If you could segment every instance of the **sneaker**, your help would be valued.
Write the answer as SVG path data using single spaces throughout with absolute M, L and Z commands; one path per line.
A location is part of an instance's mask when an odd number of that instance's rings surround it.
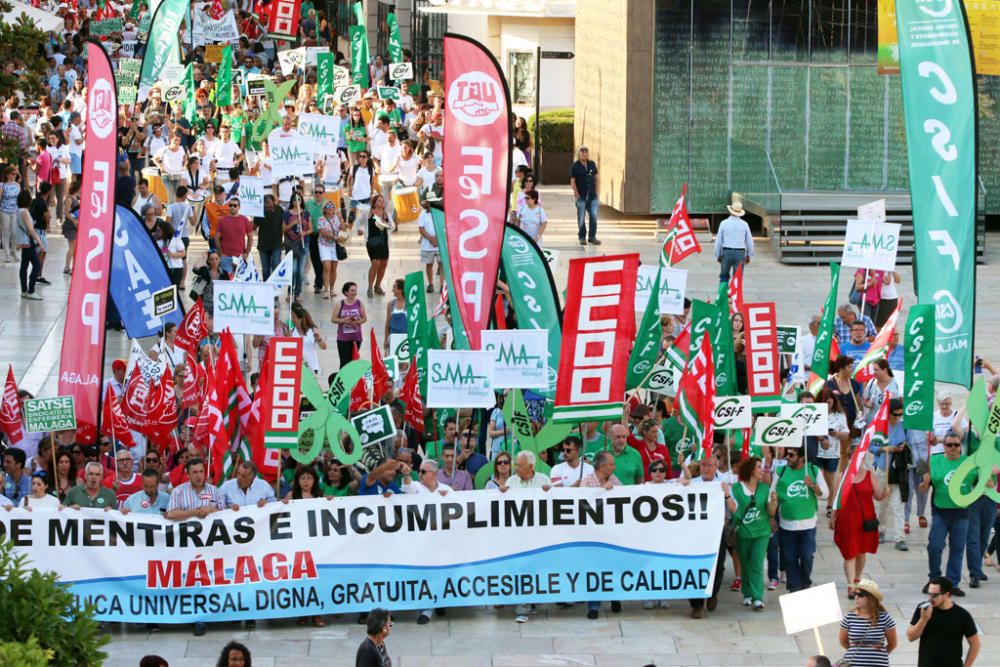
M 965 597 L 966 593 L 960 588 L 959 587 L 955 587 L 952 591 L 952 596 L 955 597 Z
M 598 619 L 599 615 L 599 611 L 597 610 L 592 609 L 587 611 L 587 618 L 590 620 L 594 620 Z
M 752 609 L 755 611 L 761 611 L 763 610 L 765 606 L 763 602 L 759 600 L 755 600 L 752 605 Z
M 20 296 L 21 296 L 22 299 L 27 298 L 27 292 L 21 292 Z
M 984 582 L 988 581 L 988 577 L 983 573 L 981 573 L 977 575 L 977 576 L 980 581 Z
M 970 588 L 980 588 L 980 578 L 974 575 L 970 577 L 970 582 L 969 584 Z
M 37 294 L 33 293 L 28 293 L 24 295 L 24 298 L 30 300 L 42 300 L 42 297 Z
M 434 289 L 433 285 L 427 285 L 426 290 L 427 293 L 434 293 Z
M 426 612 L 421 612 L 416 621 L 418 625 L 425 625 L 429 623 L 431 619 L 431 613 L 424 611 Z
M 894 548 L 898 551 L 902 551 L 904 552 L 909 550 L 908 545 L 904 541 L 900 540 L 895 542 Z
M 659 603 L 659 607 L 665 609 L 666 609 L 670 608 L 669 601 L 667 600 L 660 600 Z
M 701 619 L 705 618 L 705 613 L 703 607 L 696 607 L 691 609 L 690 616 L 693 619 Z
M 750 597 L 745 597 L 745 599 L 744 597 L 741 605 L 750 607 L 752 602 Z
M 597 245 L 601 245 L 601 241 L 596 238 L 592 238 L 588 239 L 589 244 Z
M 528 623 L 529 619 L 528 615 L 524 614 L 519 614 L 514 617 L 514 622 L 519 624 Z
M 45 285 L 51 285 L 50 281 L 43 277 L 38 277 L 35 282 Z
M 733 581 L 730 586 L 730 590 L 736 592 L 740 591 L 742 586 L 741 578 L 737 576 Z
M 205 636 L 206 628 L 204 623 L 199 622 L 194 624 L 194 631 L 193 629 L 194 636 L 198 637 Z
M 767 590 L 773 591 L 778 589 L 780 582 L 776 579 L 770 579 L 767 585 Z
M 611 608 L 612 613 L 621 613 L 622 609 L 621 601 L 612 601 L 610 605 L 610 610 Z
M 643 602 L 643 609 L 647 610 L 651 610 L 655 608 L 657 606 L 656 605 L 655 601 L 649 600 Z

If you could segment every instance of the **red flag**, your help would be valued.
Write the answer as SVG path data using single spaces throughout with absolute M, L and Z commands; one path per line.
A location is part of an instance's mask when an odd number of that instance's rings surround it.
M 372 360 L 373 392 L 373 398 L 376 403 L 380 403 L 388 392 L 392 389 L 392 381 L 384 364 L 374 328 L 370 329 L 370 341 Z
M 266 350 L 251 406 L 248 428 L 248 437 L 251 447 L 251 454 L 261 476 L 270 483 L 274 482 L 280 472 L 280 449 L 274 448 L 267 448 L 265 444 L 265 429 L 261 421 L 262 403 L 272 390 L 274 382 L 272 375 L 274 365 L 271 360 L 272 345 L 276 344 L 274 338 Z
M 400 396 L 400 398 L 406 405 L 406 410 L 404 416 L 404 421 L 410 425 L 413 429 L 420 433 L 424 433 L 424 411 L 422 399 L 420 395 L 418 374 L 416 370 L 416 363 L 411 361 Z
M 189 357 L 185 366 L 185 370 L 184 381 L 182 387 L 182 393 L 181 408 L 199 408 L 205 396 L 205 389 L 206 373 L 205 366 L 198 362 L 194 361 L 194 357 Z
M 136 445 L 118 400 L 113 391 L 110 384 L 107 384 L 102 406 L 101 433 L 121 442 L 131 448 Z
M 177 330 L 175 340 L 175 346 L 186 351 L 190 355 L 197 355 L 199 342 L 210 334 L 206 321 L 205 310 L 200 297 L 195 304 L 189 309 Z
M 504 307 L 503 295 L 498 293 L 495 298 L 494 305 L 495 320 L 496 322 L 495 326 L 497 330 L 506 330 L 507 328 L 506 315 Z
M 367 375 L 361 378 L 352 390 L 350 399 L 349 410 L 352 412 L 358 412 L 363 410 L 372 403 L 369 387 L 369 379 Z M 359 345 L 353 344 L 352 361 L 360 360 Z
M 691 254 L 701 253 L 702 249 L 694 233 L 686 203 L 687 184 L 684 184 L 681 195 L 674 206 L 668 226 L 664 245 L 661 251 L 660 266 L 675 266 Z
M 730 314 L 740 313 L 744 312 L 743 282 L 743 274 L 744 262 L 739 262 L 736 268 L 732 278 L 729 283 L 728 295 L 730 306 Z
M 715 375 L 710 336 L 704 335 L 701 338 L 701 347 L 688 364 L 678 384 L 677 400 L 682 421 L 695 437 L 701 441 L 703 455 L 711 455 L 712 451 L 714 432 L 713 415 L 716 390 L 715 383 Z
M 861 360 L 857 362 L 853 375 L 854 379 L 864 384 L 874 378 L 874 362 L 880 359 L 885 359 L 888 354 L 890 340 L 895 330 L 903 299 L 898 299 L 896 307 L 882 327 Z
M 120 408 L 129 428 L 140 431 L 145 427 L 146 419 L 147 401 L 152 379 L 145 376 L 142 372 L 140 363 L 133 366 L 131 375 L 127 378 L 121 400 Z
M 691 327 L 690 322 L 687 322 L 676 336 L 673 343 L 667 350 L 665 354 L 665 360 L 679 371 L 683 371 L 686 365 L 690 352 L 690 345 L 691 341 L 690 332 Z
M 209 10 L 209 13 L 212 19 L 218 21 L 223 17 L 223 8 L 221 0 L 212 0 Z
M 867 454 L 873 442 L 880 441 L 881 446 L 885 445 L 888 432 L 888 414 L 891 395 L 887 393 L 883 396 L 883 401 L 873 420 L 865 430 L 860 443 L 852 456 L 848 466 L 841 478 L 833 500 L 833 509 L 840 509 L 849 502 L 854 494 L 848 493 L 844 494 L 845 489 L 849 489 L 848 484 L 852 484 L 855 477 L 860 470 L 864 456 Z
M 172 373 L 168 365 L 158 381 L 151 383 L 150 390 L 147 395 L 146 420 L 145 428 L 139 430 L 147 435 L 163 449 L 169 448 L 173 441 L 173 432 L 176 431 L 178 418 L 176 396 Z
M 226 431 L 223 419 L 223 400 L 219 394 L 214 372 L 208 371 L 207 392 L 206 399 L 199 417 L 195 434 L 196 440 L 199 444 L 206 444 L 210 454 L 210 474 L 213 479 L 220 479 L 224 463 L 230 447 L 230 438 Z
M 17 394 L 17 389 L 11 364 L 9 365 L 0 408 L 0 429 L 7 437 L 10 444 L 16 445 L 23 439 L 24 435 L 21 413 L 21 406 Z

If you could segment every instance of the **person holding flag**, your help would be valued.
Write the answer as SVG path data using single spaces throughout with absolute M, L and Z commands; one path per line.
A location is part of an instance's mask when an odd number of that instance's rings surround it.
M 812 569 L 815 550 L 818 500 L 826 498 L 830 492 L 818 466 L 807 462 L 806 449 L 789 447 L 785 450 L 786 465 L 777 467 L 772 476 L 771 489 L 777 495 L 779 519 L 778 524 L 778 536 L 784 565 L 787 575 L 787 588 L 790 593 L 806 589 L 812 586 Z

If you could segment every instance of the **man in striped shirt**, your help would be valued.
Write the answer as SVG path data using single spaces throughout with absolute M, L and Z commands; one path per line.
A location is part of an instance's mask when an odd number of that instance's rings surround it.
M 190 458 L 185 465 L 189 481 L 174 488 L 171 494 L 166 518 L 173 520 L 181 521 L 193 518 L 204 518 L 213 512 L 224 509 L 225 503 L 222 495 L 216 486 L 207 483 L 205 464 L 201 458 Z

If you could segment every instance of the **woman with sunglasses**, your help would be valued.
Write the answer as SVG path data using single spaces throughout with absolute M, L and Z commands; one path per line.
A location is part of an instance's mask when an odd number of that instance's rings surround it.
M 493 473 L 486 483 L 485 488 L 489 490 L 498 490 L 502 492 L 506 491 L 512 474 L 512 456 L 506 451 L 501 451 L 495 458 L 493 462 Z
M 344 497 L 357 494 L 358 482 L 355 478 L 352 467 L 343 465 L 340 461 L 334 459 L 329 462 L 326 468 L 325 482 L 320 482 L 324 496 L 329 497 Z
M 727 508 L 731 514 L 735 532 L 736 546 L 743 572 L 742 583 L 743 605 L 758 611 L 764 610 L 764 563 L 771 534 L 770 519 L 774 517 L 777 509 L 777 496 L 763 482 L 763 467 L 760 457 L 749 457 L 740 463 L 738 474 L 739 481 L 731 487 L 723 483 Z
M 855 609 L 847 613 L 841 620 L 839 635 L 839 644 L 847 651 L 842 662 L 859 667 L 889 667 L 889 655 L 897 646 L 897 638 L 895 622 L 882 604 L 884 597 L 877 584 L 868 578 L 850 585 L 854 593 Z

